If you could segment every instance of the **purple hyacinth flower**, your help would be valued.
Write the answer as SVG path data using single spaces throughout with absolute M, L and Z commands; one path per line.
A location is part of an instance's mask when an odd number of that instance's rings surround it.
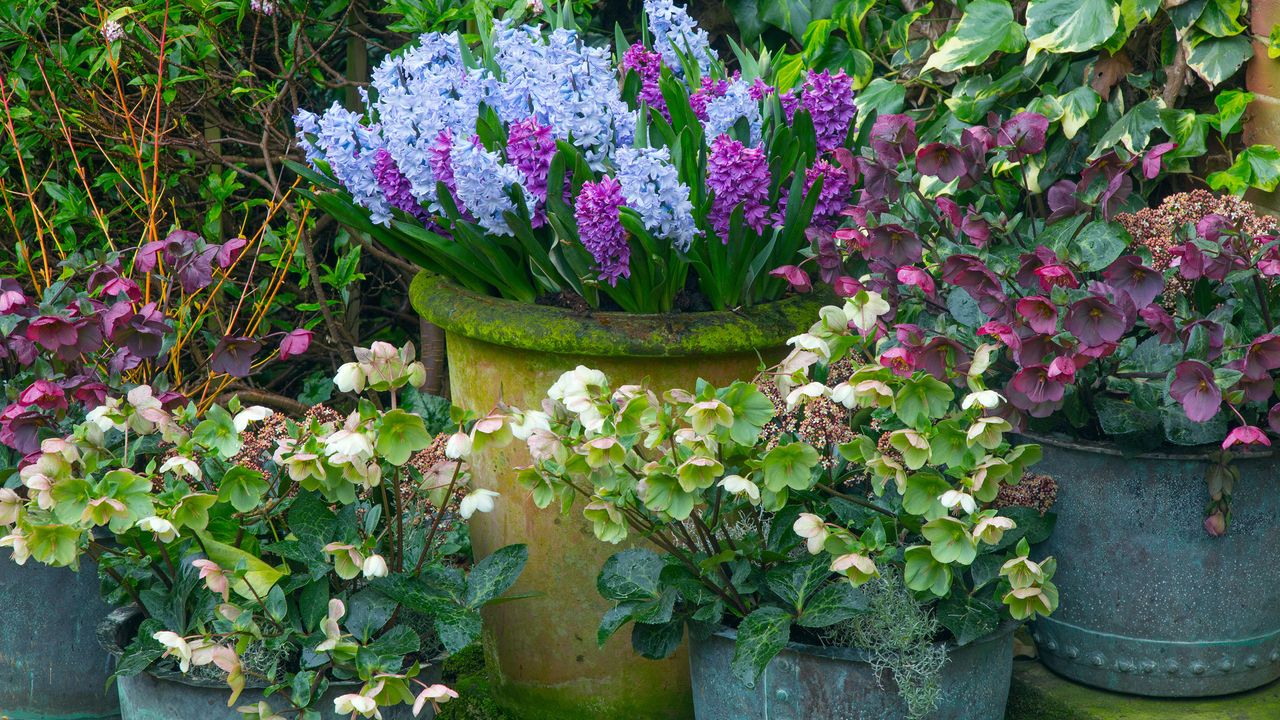
M 556 143 L 550 127 L 539 124 L 535 118 L 528 118 L 512 124 L 509 129 L 507 148 L 507 158 L 525 178 L 525 187 L 534 195 L 538 202 L 538 207 L 530 209 L 533 215 L 533 227 L 539 227 L 546 221 L 542 209 L 547 197 L 547 180 L 551 161 L 557 150 Z
M 576 201 L 575 213 L 581 242 L 592 255 L 596 262 L 600 278 L 615 287 L 619 277 L 630 277 L 629 258 L 630 249 L 627 240 L 627 234 L 620 221 L 620 208 L 625 204 L 621 183 L 609 176 L 605 176 L 598 182 L 585 182 Z
M 852 81 L 842 69 L 834 75 L 825 70 L 820 73 L 811 70 L 802 88 L 801 101 L 811 117 L 820 151 L 831 151 L 845 144 L 856 110 Z
M 812 227 L 828 232 L 834 230 L 841 220 L 842 212 L 847 205 L 854 181 L 850 176 L 850 171 L 820 159 L 806 170 L 805 193 L 809 192 L 817 178 L 823 178 L 822 184 L 810 223 Z
M 1188 418 L 1194 422 L 1206 422 L 1216 415 L 1221 404 L 1222 397 L 1221 392 L 1216 384 L 1212 368 L 1205 363 L 1197 360 L 1189 360 L 1180 363 L 1175 367 L 1174 377 L 1169 387 L 1169 395 L 1181 404 Z
M 623 71 L 635 72 L 641 80 L 641 86 L 637 98 L 661 114 L 665 119 L 670 120 L 670 115 L 660 88 L 662 59 L 660 54 L 650 50 L 638 43 L 632 45 L 623 56 L 620 67 Z
M 429 214 L 421 206 L 412 193 L 411 184 L 400 171 L 389 151 L 384 148 L 378 148 L 375 153 L 375 161 L 373 171 L 375 178 L 389 205 L 406 213 L 424 222 L 429 218 Z
M 726 135 L 720 135 L 712 143 L 707 162 L 707 187 L 715 193 L 712 209 L 709 215 L 713 228 L 727 244 L 731 216 L 736 206 L 743 205 L 744 223 L 758 233 L 762 233 L 768 223 L 769 209 L 768 204 L 771 178 L 766 153 L 759 147 L 747 147 Z

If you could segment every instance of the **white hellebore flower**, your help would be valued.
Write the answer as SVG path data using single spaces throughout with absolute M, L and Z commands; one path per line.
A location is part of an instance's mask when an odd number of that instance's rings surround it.
M 984 390 L 971 393 L 964 398 L 962 402 L 962 409 L 969 410 L 976 406 L 979 406 L 985 409 L 993 409 L 997 407 L 1004 401 L 1004 397 L 999 393 L 993 390 Z
M 809 513 L 802 513 L 793 524 L 793 531 L 799 536 L 806 539 L 808 552 L 812 555 L 816 555 L 822 550 L 828 535 L 828 531 L 825 523 L 820 516 Z
M 166 460 L 159 468 L 160 473 L 172 472 L 179 477 L 190 477 L 197 481 L 202 478 L 202 471 L 198 464 L 189 458 L 182 456 L 175 456 Z
M 967 493 L 952 489 L 945 492 L 940 499 L 941 504 L 948 508 L 953 509 L 958 506 L 962 508 L 965 512 L 971 514 L 976 511 L 976 502 L 973 496 Z
M 15 524 L 18 519 L 20 510 L 22 506 L 22 500 L 13 489 L 6 488 L 0 488 L 0 526 L 7 526 Z
M 435 684 L 425 688 L 416 698 L 413 707 L 413 715 L 416 717 L 424 708 L 427 702 L 431 702 L 438 711 L 438 705 L 459 697 L 458 693 L 444 685 L 440 684 Z
M 274 411 L 266 407 L 256 405 L 245 408 L 236 414 L 233 418 L 233 423 L 237 432 L 243 432 L 251 423 L 262 421 L 274 415 Z
M 847 300 L 844 309 L 852 324 L 864 333 L 875 327 L 877 319 L 891 311 L 889 303 L 882 298 L 880 294 L 871 291 L 861 290 L 853 297 Z
M 187 673 L 190 669 L 192 654 L 192 648 L 182 636 L 170 631 L 160 631 L 153 634 L 153 638 L 166 648 L 165 656 L 173 656 L 179 660 L 180 671 Z
M 151 532 L 156 534 L 158 540 L 162 543 L 169 543 L 176 539 L 178 535 L 178 530 L 169 520 L 156 516 L 152 516 L 141 519 L 137 523 L 137 527 L 145 531 Z
M 24 565 L 30 555 L 26 537 L 21 531 L 15 530 L 15 531 L 0 538 L 0 547 L 10 547 L 12 550 L 12 560 L 18 565 Z
M 760 500 L 760 494 L 758 486 L 753 482 L 739 475 L 729 475 L 722 479 L 718 484 L 726 490 L 735 495 L 745 494 L 753 504 Z
M 363 392 L 367 379 L 364 371 L 360 364 L 355 362 L 349 362 L 340 366 L 334 378 L 335 385 L 341 392 Z
M 315 648 L 315 652 L 320 653 L 328 652 L 335 649 L 342 636 L 341 629 L 338 622 L 346 613 L 345 606 L 341 600 L 335 598 L 329 601 L 327 617 L 322 623 L 321 627 L 327 639 Z
M 973 540 L 994 544 L 999 543 L 1003 536 L 1004 532 L 1015 528 L 1016 524 L 1012 519 L 1000 516 L 981 519 L 975 526 L 972 532 Z
M 827 342 L 823 339 L 810 333 L 805 333 L 790 338 L 787 343 L 794 346 L 799 350 L 812 352 L 824 360 L 830 359 L 830 348 Z
M 459 506 L 459 513 L 463 519 L 469 519 L 475 512 L 487 513 L 493 511 L 495 504 L 494 498 L 499 497 L 499 493 L 485 489 L 477 489 L 464 497 Z
M 356 712 L 362 717 L 368 718 L 372 717 L 381 718 L 376 701 L 372 698 L 357 694 L 345 694 L 334 699 L 335 711 L 340 715 L 349 715 Z
M 385 577 L 390 573 L 385 559 L 379 554 L 373 554 L 364 559 L 362 566 L 362 573 L 365 578 L 374 578 Z
M 827 388 L 824 384 L 817 382 L 812 382 L 794 389 L 786 396 L 786 407 L 788 411 L 792 410 L 798 405 L 813 399 L 824 397 L 828 392 Z
M 472 442 L 470 435 L 464 432 L 459 431 L 451 435 L 448 440 L 444 451 L 447 458 L 455 460 L 464 460 L 468 458 L 471 452 Z
M 518 416 L 511 421 L 510 428 L 512 434 L 517 440 L 525 441 L 535 432 L 539 430 L 550 431 L 550 417 L 546 413 L 535 410 L 524 411 L 523 416 Z

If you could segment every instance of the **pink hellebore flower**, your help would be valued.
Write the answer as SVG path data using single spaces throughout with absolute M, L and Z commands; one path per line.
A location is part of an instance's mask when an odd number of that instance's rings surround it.
M 29 386 L 18 395 L 18 402 L 25 406 L 35 406 L 45 410 L 55 410 L 66 409 L 68 406 L 64 390 L 54 383 L 43 379 L 38 379 Z
M 198 569 L 200 579 L 205 580 L 207 586 L 210 591 L 221 595 L 224 602 L 229 602 L 229 595 L 230 587 L 228 579 L 223 570 L 216 562 L 205 559 L 192 560 L 192 565 Z
M 1258 445 L 1271 446 L 1270 441 L 1260 428 L 1247 425 L 1233 428 L 1221 444 L 1224 450 L 1238 444 L 1245 445 Z
M 1188 418 L 1194 422 L 1206 422 L 1218 413 L 1222 398 L 1221 391 L 1216 384 L 1213 371 L 1206 363 L 1192 360 L 1179 363 L 1175 369 L 1174 378 L 1169 387 L 1169 394 L 1181 404 Z

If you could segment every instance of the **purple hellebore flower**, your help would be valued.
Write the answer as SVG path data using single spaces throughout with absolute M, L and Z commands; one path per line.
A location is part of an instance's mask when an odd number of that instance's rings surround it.
M 961 149 L 953 145 L 944 143 L 934 142 L 921 147 L 916 154 L 916 166 L 918 171 L 924 175 L 937 178 L 945 183 L 953 181 L 965 173 L 968 165 Z
M 954 200 L 944 196 L 939 196 L 935 201 L 938 209 L 949 221 L 953 227 L 959 228 L 962 223 L 962 219 L 959 206 Z
M 869 229 L 866 253 L 870 258 L 884 260 L 894 265 L 908 265 L 920 262 L 922 258 L 923 245 L 919 237 L 912 231 L 902 225 L 894 224 L 886 224 Z
M 40 446 L 39 431 L 48 424 L 49 419 L 41 413 L 27 409 L 22 405 L 15 403 L 7 407 L 0 415 L 0 443 L 14 449 L 24 455 L 29 455 L 38 451 Z
M 284 360 L 304 354 L 308 350 L 315 334 L 310 330 L 298 328 L 284 335 L 279 344 L 279 360 Z
M 896 275 L 898 282 L 902 284 L 917 287 L 929 297 L 936 297 L 937 293 L 935 281 L 929 273 L 923 269 L 909 265 L 898 268 Z
M 865 288 L 854 278 L 847 276 L 840 276 L 832 284 L 832 289 L 839 297 L 848 298 L 853 297 L 859 292 Z
M 1106 220 L 1110 220 L 1121 207 L 1131 194 L 1133 189 L 1133 181 L 1126 172 L 1112 177 L 1100 198 L 1103 216 Z
M 1049 293 L 1054 287 L 1065 287 L 1073 289 L 1079 287 L 1079 283 L 1074 274 L 1067 266 L 1059 263 L 1045 264 L 1033 271 L 1042 290 Z
M 1028 296 L 1018 300 L 1015 306 L 1017 314 L 1022 317 L 1035 332 L 1051 335 L 1057 332 L 1058 309 L 1046 296 Z
M 1225 450 L 1237 445 L 1257 445 L 1270 446 L 1271 442 L 1260 428 L 1254 426 L 1246 425 L 1233 428 L 1222 443 L 1221 447 Z
M 1024 157 L 1038 153 L 1044 149 L 1049 122 L 1047 117 L 1036 113 L 1022 112 L 1005 121 L 1000 127 L 997 138 L 998 145 L 1011 148 L 1008 153 L 1008 158 L 1012 161 L 1018 161 Z
M 964 347 L 956 341 L 949 338 L 937 336 L 933 338 L 916 353 L 916 365 L 938 379 L 946 381 L 951 376 L 947 368 L 960 371 L 968 364 L 970 358 Z
M 1060 407 L 1065 393 L 1065 383 L 1059 379 L 1050 376 L 1048 367 L 1041 365 L 1030 365 L 1019 370 L 1006 385 L 1006 395 L 1015 407 L 1037 418 L 1047 417 Z
M 1178 144 L 1175 142 L 1166 142 L 1154 146 L 1147 151 L 1142 160 L 1142 170 L 1144 178 L 1149 180 L 1153 179 L 1159 174 L 1162 168 L 1162 157 L 1169 152 L 1177 148 Z
M 17 399 L 19 404 L 27 407 L 34 406 L 46 410 L 65 410 L 68 406 L 65 394 L 62 388 L 50 381 L 42 379 L 36 380 L 19 394 Z
M 1172 317 L 1161 307 L 1155 304 L 1151 304 L 1139 310 L 1139 315 L 1147 324 L 1150 329 L 1157 334 L 1161 343 L 1168 344 L 1174 342 L 1177 338 L 1178 333 Z
M 55 352 L 64 347 L 73 347 L 77 344 L 79 335 L 76 322 L 70 319 L 52 315 L 48 315 L 35 318 L 29 322 L 25 334 L 27 338 L 43 347 L 47 350 Z
M 1047 195 L 1047 203 L 1051 213 L 1047 219 L 1047 224 L 1052 224 L 1062 219 L 1073 216 L 1083 211 L 1086 207 L 1080 201 L 1076 193 L 1077 189 L 1076 183 L 1069 180 L 1060 180 L 1049 188 Z
M 990 236 L 990 227 L 987 221 L 970 206 L 960 225 L 961 232 L 969 238 L 975 246 L 982 248 L 986 246 Z
M 1219 214 L 1211 213 L 1198 220 L 1196 224 L 1196 230 L 1197 234 L 1210 242 L 1219 242 L 1222 235 L 1232 229 L 1232 224 L 1227 218 Z
M 210 368 L 213 372 L 221 373 L 240 378 L 249 376 L 252 372 L 252 366 L 253 356 L 262 349 L 260 341 L 247 337 L 224 337 L 215 348 L 210 358 Z
M 8 314 L 26 305 L 28 301 L 22 289 L 21 285 L 13 278 L 0 278 L 0 314 Z
M 782 278 L 790 284 L 797 291 L 803 293 L 809 293 L 812 289 L 812 282 L 808 274 L 801 267 L 794 265 L 785 265 L 774 269 L 769 272 L 770 276 Z
M 1151 304 L 1164 288 L 1164 277 L 1155 270 L 1142 264 L 1141 258 L 1134 255 L 1126 255 L 1118 258 L 1103 272 L 1103 276 L 1113 289 L 1128 296 L 1136 308 L 1141 309 Z
M 913 374 L 916 367 L 916 355 L 911 349 L 904 346 L 898 346 L 887 350 L 881 354 L 879 361 L 881 365 L 888 368 L 896 375 L 900 377 L 909 377 Z
M 1268 377 L 1270 371 L 1280 368 L 1280 336 L 1268 333 L 1261 336 L 1251 342 L 1246 351 L 1241 369 L 1245 376 L 1254 380 L 1260 380 Z
M 122 376 L 123 374 L 136 368 L 142 363 L 142 358 L 131 351 L 126 347 L 120 347 L 108 361 L 108 372 L 113 376 Z
M 598 182 L 584 182 L 576 202 L 575 215 L 579 228 L 579 239 L 596 261 L 600 278 L 615 286 L 619 277 L 630 277 L 629 259 L 630 249 L 627 239 L 627 234 L 620 221 L 620 209 L 625 203 L 620 182 L 610 176 L 605 176 Z
M 1272 431 L 1280 435 L 1280 403 L 1277 403 L 1270 408 L 1267 416 L 1268 424 Z
M 1207 334 L 1208 343 L 1207 360 L 1212 361 L 1219 357 L 1224 346 L 1225 330 L 1222 324 L 1206 319 L 1202 319 L 1190 323 L 1182 327 L 1180 333 L 1186 349 L 1193 339 L 1193 331 L 1198 328 L 1203 329 Z
M 863 202 L 870 200 L 880 200 L 895 201 L 900 197 L 901 188 L 897 180 L 897 173 L 896 164 L 887 164 L 880 161 L 859 157 L 857 161 L 858 167 L 863 179 Z
M 904 114 L 888 114 L 878 116 L 873 123 L 870 135 L 870 143 L 879 162 L 890 167 L 894 167 L 908 156 L 915 154 L 918 146 L 918 142 L 915 131 L 915 120 Z
M 1181 404 L 1187 417 L 1194 422 L 1206 422 L 1218 413 L 1222 398 L 1221 391 L 1216 385 L 1213 370 L 1206 363 L 1196 360 L 1190 360 L 1179 363 L 1175 368 L 1174 377 L 1169 387 L 1169 395 Z
M 214 263 L 221 269 L 226 269 L 232 266 L 236 262 L 247 246 L 249 241 L 243 237 L 237 237 L 226 241 L 219 246 L 214 259 Z
M 1127 328 L 1122 314 L 1117 306 L 1101 296 L 1090 296 L 1072 303 L 1064 320 L 1064 328 L 1086 346 L 1098 346 L 1116 342 L 1123 336 Z
M 956 254 L 948 257 L 942 262 L 941 275 L 942 283 L 954 285 L 964 290 L 976 299 L 981 295 L 1001 294 L 1001 284 L 994 272 L 978 257 L 968 254 Z

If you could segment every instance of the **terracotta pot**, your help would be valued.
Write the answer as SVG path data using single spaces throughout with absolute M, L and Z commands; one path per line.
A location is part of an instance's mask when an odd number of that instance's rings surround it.
M 596 640 L 598 623 L 609 606 L 596 592 L 596 577 L 605 560 L 620 548 L 599 542 L 577 510 L 566 516 L 553 509 L 539 510 L 515 480 L 513 468 L 531 463 L 519 443 L 505 449 L 486 451 L 473 458 L 473 484 L 502 493 L 494 512 L 471 518 L 473 546 L 478 557 L 510 543 L 529 543 L 529 561 L 513 592 L 538 596 L 485 609 L 485 645 L 498 701 L 522 718 L 663 720 L 693 717 L 686 651 L 659 663 L 633 654 L 628 632 L 619 632 L 601 649 Z M 564 372 L 580 364 L 603 370 L 615 386 L 647 379 L 655 388 L 692 387 L 698 377 L 720 384 L 753 377 L 762 363 L 780 360 L 787 339 L 813 323 L 822 298 L 801 296 L 737 312 L 692 313 L 675 315 L 582 314 L 565 309 L 518 303 L 471 293 L 446 280 L 423 273 L 416 278 L 411 291 L 417 312 L 446 331 L 452 401 L 458 406 L 485 414 L 501 399 L 517 407 L 538 408 L 549 387 Z

